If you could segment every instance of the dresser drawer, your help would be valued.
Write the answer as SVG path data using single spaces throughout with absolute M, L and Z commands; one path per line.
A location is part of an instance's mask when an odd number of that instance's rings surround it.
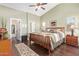
M 71 36 L 67 35 L 66 38 L 66 44 L 74 46 L 78 46 L 78 37 L 76 36 Z
M 78 44 L 78 43 L 77 39 L 74 39 L 70 42 L 73 44 Z

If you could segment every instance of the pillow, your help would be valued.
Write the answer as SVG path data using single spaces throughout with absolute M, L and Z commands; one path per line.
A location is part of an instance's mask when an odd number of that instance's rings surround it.
M 57 30 L 55 29 L 51 29 L 50 32 L 53 33 L 57 33 Z

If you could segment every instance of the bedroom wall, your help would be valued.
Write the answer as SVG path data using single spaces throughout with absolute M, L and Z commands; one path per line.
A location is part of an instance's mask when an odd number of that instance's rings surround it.
M 69 17 L 73 16 L 77 18 L 79 22 L 79 4 L 77 3 L 63 3 L 56 6 L 56 7 L 52 9 L 42 16 L 41 17 L 41 26 L 43 21 L 44 22 L 46 23 L 46 27 L 48 27 L 51 21 L 56 20 L 57 22 L 57 26 L 66 26 L 66 18 Z
M 29 31 L 30 30 L 30 26 L 28 22 L 35 22 L 36 23 L 36 31 L 39 31 L 40 28 L 40 17 L 26 12 L 22 12 L 22 11 L 20 11 L 0 5 L 0 27 L 2 27 L 2 25 L 1 24 L 3 23 L 1 21 L 3 19 L 7 25 L 6 27 L 7 27 L 8 31 L 11 31 L 9 30 L 9 26 L 10 24 L 9 23 L 10 18 L 17 18 L 17 19 L 21 19 L 21 24 L 23 24 L 21 25 L 22 32 L 21 35 L 27 35 L 28 33 L 28 31 L 31 32 Z M 26 25 L 24 26 L 24 25 Z M 23 26 L 22 25 L 23 25 Z M 26 26 L 26 27 L 25 27 Z
M 5 22 L 7 26 L 6 26 L 8 30 L 9 31 L 10 31 L 9 27 L 10 23 L 9 22 L 10 18 L 14 18 L 21 19 L 22 23 L 26 25 L 27 27 L 27 25 L 26 21 L 27 23 L 26 15 L 28 14 L 20 11 L 16 11 L 18 10 L 13 9 L 3 6 L 0 5 L 0 27 L 2 27 L 1 22 L 2 24 L 1 20 L 3 19 Z M 21 35 L 25 35 L 27 32 L 27 28 L 22 27 L 22 31 Z
M 35 23 L 35 32 L 39 32 L 40 30 L 40 16 L 35 15 L 28 13 L 28 33 L 31 32 L 32 26 L 31 28 L 31 23 Z

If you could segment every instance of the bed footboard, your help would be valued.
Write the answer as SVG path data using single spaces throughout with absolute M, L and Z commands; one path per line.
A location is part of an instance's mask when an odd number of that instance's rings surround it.
M 30 41 L 30 45 L 31 45 L 31 41 L 32 41 L 37 44 L 38 44 L 43 47 L 47 49 L 48 49 L 49 56 L 50 54 L 51 50 L 50 37 L 49 36 L 45 36 L 36 34 L 30 33 L 30 38 L 29 36 Z

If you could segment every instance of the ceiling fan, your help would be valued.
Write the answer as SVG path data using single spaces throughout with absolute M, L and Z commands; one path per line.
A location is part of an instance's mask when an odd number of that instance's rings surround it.
M 44 5 L 47 5 L 47 3 L 37 3 L 34 5 L 29 5 L 29 7 L 35 7 L 36 8 L 35 11 L 36 11 L 40 8 L 44 10 L 45 10 Z

